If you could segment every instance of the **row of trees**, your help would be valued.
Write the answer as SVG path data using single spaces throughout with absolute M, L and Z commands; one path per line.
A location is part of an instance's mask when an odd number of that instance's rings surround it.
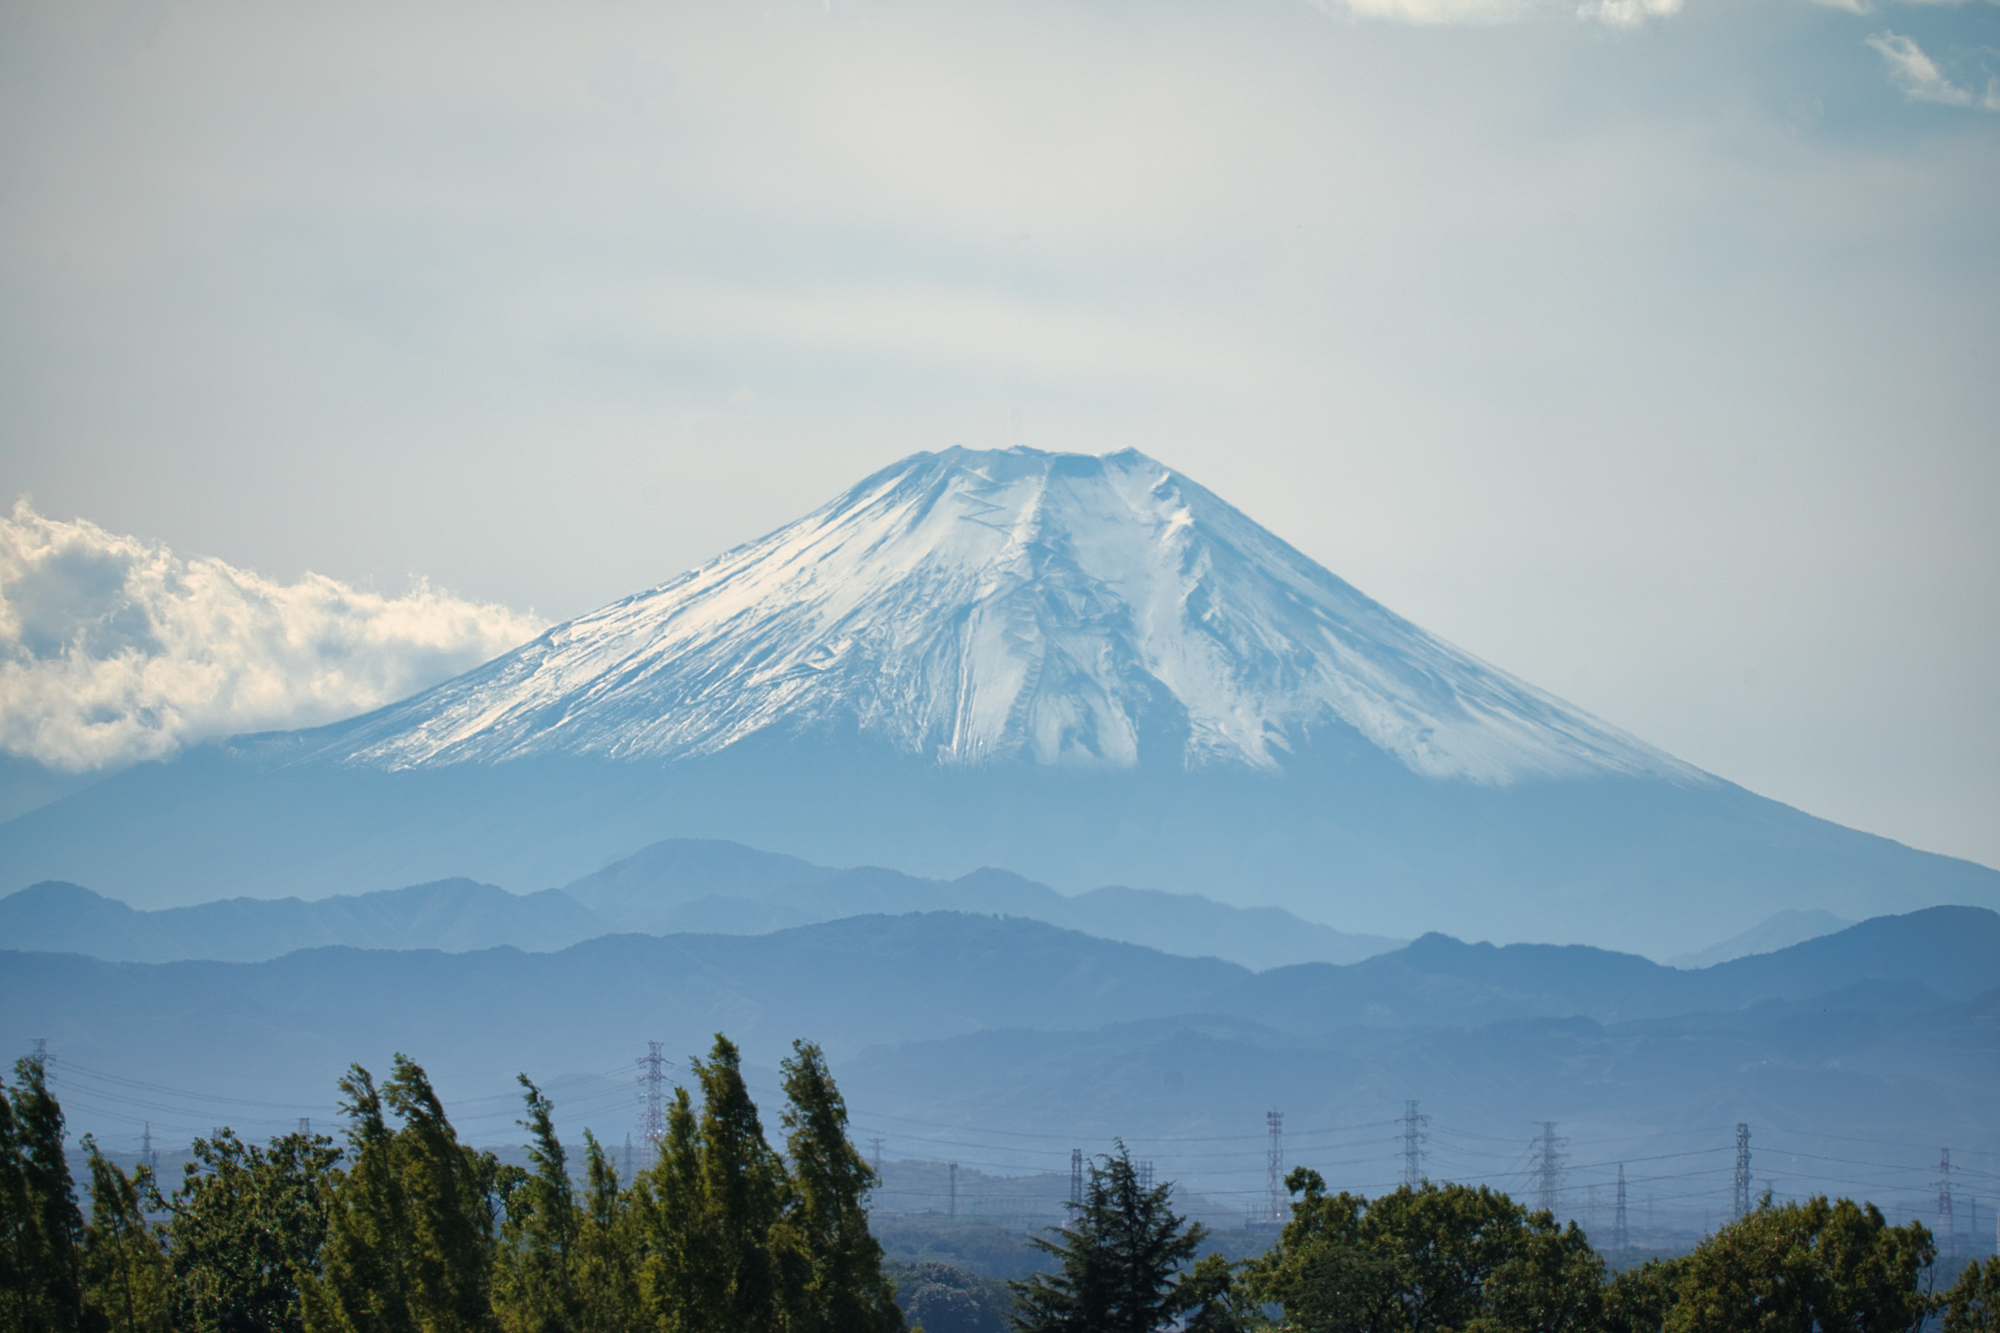
M 1891 1226 L 1875 1206 L 1818 1198 L 1802 1204 L 1763 1204 L 1680 1259 L 1650 1262 L 1612 1277 L 1583 1232 L 1485 1187 L 1423 1183 L 1370 1200 L 1350 1193 L 1329 1194 L 1318 1172 L 1297 1168 L 1286 1181 L 1297 1200 L 1277 1243 L 1263 1255 L 1236 1265 L 1214 1253 L 1194 1261 L 1205 1234 L 1171 1211 L 1170 1183 L 1143 1190 L 1124 1149 L 1096 1170 L 1072 1224 L 1039 1244 L 1059 1261 L 1058 1272 L 1015 1284 L 1016 1326 L 1034 1333 L 1151 1333 L 1179 1320 L 1190 1333 L 1244 1333 L 1255 1328 L 1302 1333 L 1904 1333 L 1941 1314 L 1941 1333 L 2000 1333 L 2000 1257 L 1969 1266 L 1949 1293 L 1935 1297 L 1923 1283 L 1936 1254 L 1923 1225 Z
M 667 1109 L 665 1133 L 652 1165 L 622 1185 L 607 1152 L 587 1133 L 581 1185 L 574 1181 L 548 1099 L 523 1075 L 531 1170 L 460 1143 L 422 1069 L 402 1056 L 380 1086 L 358 1065 L 340 1082 L 349 1129 L 344 1149 L 325 1136 L 288 1135 L 261 1149 L 225 1131 L 201 1142 L 178 1190 L 164 1197 L 144 1165 L 129 1177 L 84 1139 L 90 1165 L 90 1219 L 83 1219 L 64 1154 L 62 1114 L 38 1062 L 21 1061 L 12 1095 L 0 1097 L 0 1333 L 742 1333 L 885 1333 L 905 1327 L 864 1210 L 873 1174 L 847 1137 L 845 1107 L 818 1048 L 800 1043 L 783 1065 L 785 1151 L 768 1143 L 732 1044 L 719 1036 L 710 1057 L 693 1065 L 702 1101 L 680 1088 Z
M 226 1131 L 198 1142 L 183 1181 L 167 1198 L 144 1166 L 128 1177 L 87 1138 L 90 1217 L 79 1208 L 64 1150 L 63 1116 L 38 1062 L 21 1061 L 11 1095 L 0 1095 L 0 1333 L 885 1333 L 905 1327 L 864 1209 L 873 1174 L 847 1137 L 847 1112 L 818 1049 L 801 1043 L 784 1065 L 784 1152 L 771 1147 L 741 1076 L 737 1049 L 720 1036 L 708 1060 L 693 1064 L 701 1101 L 677 1089 L 654 1162 L 627 1183 L 587 1132 L 581 1182 L 573 1180 L 548 1099 L 523 1075 L 529 1170 L 461 1145 L 422 1069 L 401 1056 L 381 1086 L 357 1066 L 341 1082 L 348 1143 L 298 1133 L 259 1148 Z M 1202 1252 L 1205 1231 L 1172 1211 L 1172 1184 L 1144 1186 L 1124 1149 L 1096 1164 L 1069 1225 L 1037 1240 L 1054 1268 L 1009 1286 L 1020 1333 L 1249 1333 L 1892 1333 L 1941 1313 L 1943 1333 L 2000 1333 L 2000 1258 L 1971 1266 L 1948 1295 L 1934 1298 L 1921 1283 L 1935 1255 L 1922 1225 L 1890 1226 L 1875 1208 L 1844 1201 L 1761 1207 L 1682 1257 L 1611 1276 L 1583 1233 L 1484 1187 L 1422 1184 L 1373 1199 L 1329 1191 L 1316 1172 L 1292 1172 L 1293 1215 L 1270 1251 L 1242 1264 Z M 913 1300 L 942 1329 L 976 1316 L 982 1292 L 920 1265 Z

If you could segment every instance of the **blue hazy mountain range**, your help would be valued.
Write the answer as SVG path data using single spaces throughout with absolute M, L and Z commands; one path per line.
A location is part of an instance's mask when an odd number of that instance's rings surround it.
M 615 1138 L 631 1124 L 631 1058 L 656 1039 L 677 1062 L 726 1029 L 765 1070 L 796 1036 L 820 1041 L 832 1055 L 863 1132 L 921 1138 L 958 1124 L 1029 1142 L 1042 1133 L 1092 1143 L 1117 1133 L 1185 1143 L 1191 1173 L 1215 1136 L 1253 1136 L 1271 1105 L 1329 1124 L 1386 1121 L 1411 1097 L 1464 1132 L 1525 1138 L 1529 1120 L 1551 1119 L 1645 1139 L 1707 1141 L 1741 1120 L 1773 1130 L 1949 1144 L 1976 1163 L 2000 1147 L 1989 1113 L 2000 1075 L 2000 915 L 1977 908 L 1937 908 L 1865 923 L 1786 949 L 1691 972 L 1584 946 L 1476 946 L 1435 934 L 1353 965 L 1306 964 L 1258 973 L 1214 959 L 1180 957 L 1020 919 L 945 912 L 851 918 L 759 935 L 606 936 L 551 953 L 309 949 L 266 963 L 111 963 L 71 954 L 0 954 L 0 1042 L 48 1037 L 80 1115 L 167 1121 L 166 1085 L 201 1090 L 201 1115 L 253 1126 L 309 1096 L 328 1105 L 332 1077 L 354 1059 L 380 1067 L 399 1049 L 432 1066 L 458 1106 L 497 1106 L 488 1135 L 514 1138 L 506 1083 L 517 1068 L 562 1087 L 607 1070 L 609 1091 L 572 1097 L 567 1120 Z M 1815 1142 L 1803 1152 L 1850 1159 L 1861 1150 Z M 1803 1159 L 1786 1174 L 1840 1175 Z
M 729 839 L 831 865 L 881 865 L 942 880 L 998 865 L 1069 893 L 1116 883 L 1287 910 L 1346 931 L 1405 939 L 1433 929 L 1473 938 L 1578 941 L 1673 957 L 1792 910 L 1857 919 L 1950 902 L 2000 907 L 2000 873 L 1817 820 L 1697 770 L 1395 616 L 1191 480 L 1134 451 L 1104 456 L 956 449 L 906 458 L 789 526 L 656 587 L 569 622 L 465 675 L 370 715 L 316 730 L 244 738 L 131 770 L 0 825 L 0 884 L 66 879 L 146 908 L 231 896 L 320 898 L 464 876 L 517 889 L 568 883 L 663 837 Z
M 110 961 L 161 962 L 185 960 L 262 961 L 301 949 L 332 945 L 374 949 L 434 949 L 457 952 L 504 946 L 546 952 L 618 932 L 751 934 L 863 914 L 950 910 L 1023 917 L 1183 955 L 1213 955 L 1257 970 L 1306 961 L 1352 962 L 1399 946 L 1405 941 L 1347 935 L 1274 908 L 1238 908 L 1195 896 L 1109 887 L 1070 897 L 1006 872 L 985 869 L 949 882 L 927 881 L 882 868 L 833 869 L 724 842 L 670 839 L 564 887 L 519 896 L 462 878 L 400 889 L 317 900 L 241 898 L 144 912 L 76 885 L 48 881 L 0 898 L 0 948 L 79 953 Z

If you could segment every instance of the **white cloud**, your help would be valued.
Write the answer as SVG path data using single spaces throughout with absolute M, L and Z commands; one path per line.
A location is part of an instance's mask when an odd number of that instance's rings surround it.
M 1620 27 L 1631 27 L 1650 19 L 1667 17 L 1680 12 L 1684 0 L 1584 0 L 1580 5 L 1573 0 L 1309 0 L 1327 14 L 1427 25 L 1489 25 L 1568 15 Z
M 64 522 L 42 517 L 23 499 L 0 524 L 0 749 L 72 772 L 166 756 L 187 742 L 230 733 L 324 723 L 380 705 L 457 673 L 533 636 L 543 625 L 502 606 L 464 602 L 423 583 L 399 598 L 361 591 L 314 573 L 285 585 L 207 558 L 179 559 L 166 547 L 111 533 L 86 521 Z
M 1888 62 L 1890 79 L 1909 99 L 1954 106 L 1975 107 L 1991 111 L 2000 111 L 2000 79 L 1990 78 L 1982 95 L 1951 81 L 1928 55 L 1910 38 L 1886 30 L 1869 36 L 1865 41 Z
M 1682 0 L 1587 0 L 1578 10 L 1579 17 L 1592 18 L 1612 26 L 1634 27 L 1649 19 L 1669 17 L 1682 9 Z

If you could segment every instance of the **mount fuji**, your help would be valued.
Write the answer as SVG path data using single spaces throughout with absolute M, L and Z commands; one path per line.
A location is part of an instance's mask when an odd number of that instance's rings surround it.
M 126 773 L 0 827 L 0 877 L 67 879 L 157 906 L 227 891 L 264 895 L 357 892 L 462 874 L 526 889 L 568 880 L 662 836 L 727 838 L 824 862 L 871 862 L 938 876 L 995 863 L 1075 891 L 1111 881 L 1284 907 L 1343 929 L 1588 942 L 1658 954 L 1699 947 L 1790 908 L 1864 917 L 1947 902 L 2000 906 L 2000 874 L 1816 820 L 1708 775 L 1431 635 L 1371 600 L 1191 480 L 1133 450 L 1105 456 L 952 449 L 903 459 L 802 519 L 659 586 L 568 622 L 486 665 L 376 713 L 310 731 L 244 737 Z

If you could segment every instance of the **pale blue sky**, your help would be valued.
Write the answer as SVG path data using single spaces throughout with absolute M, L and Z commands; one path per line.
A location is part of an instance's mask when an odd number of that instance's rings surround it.
M 307 569 L 389 591 L 422 574 L 466 596 L 561 618 L 656 581 L 795 516 L 898 455 L 953 443 L 1145 450 L 1199 479 L 1368 592 L 1433 630 L 1711 771 L 1843 822 L 2000 865 L 2000 110 L 2000 9 L 1993 5 L 1423 0 L 956 4 L 946 0 L 394 5 L 2 3 L 0 21 L 0 495 L 287 580 Z

